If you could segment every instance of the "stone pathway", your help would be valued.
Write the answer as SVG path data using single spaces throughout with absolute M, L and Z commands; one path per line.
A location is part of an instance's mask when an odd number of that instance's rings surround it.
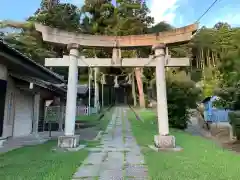
M 185 131 L 191 134 L 191 135 L 198 136 L 207 137 L 211 137 L 211 136 L 210 132 L 209 132 L 205 130 L 200 126 L 198 122 L 198 118 L 196 112 L 195 114 L 193 113 L 190 118 L 190 123 L 189 121 L 188 127 Z M 194 111 L 193 109 L 192 111 Z
M 95 148 L 90 148 L 90 155 L 86 158 L 73 177 L 73 180 L 82 179 L 91 180 L 95 179 L 104 180 L 147 180 L 148 176 L 147 169 L 145 165 L 143 156 L 140 151 L 140 148 L 137 144 L 135 139 L 132 134 L 130 124 L 127 119 L 127 115 L 126 114 L 127 108 L 117 107 L 114 111 L 112 118 L 103 136 L 101 141 L 101 145 Z

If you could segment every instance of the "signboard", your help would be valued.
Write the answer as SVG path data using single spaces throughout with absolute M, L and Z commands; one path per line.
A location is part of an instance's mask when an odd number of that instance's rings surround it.
M 47 106 L 49 107 L 44 107 L 46 108 L 45 113 L 45 122 L 58 122 L 58 120 L 60 116 L 60 106 Z

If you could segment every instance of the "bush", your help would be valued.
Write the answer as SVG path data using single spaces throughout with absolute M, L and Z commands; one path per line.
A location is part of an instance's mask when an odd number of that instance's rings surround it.
M 223 87 L 225 88 L 221 88 L 215 89 L 214 94 L 220 97 L 221 98 L 218 103 L 219 106 L 223 106 L 225 108 L 232 109 L 236 106 L 235 103 L 236 102 L 235 99 L 235 95 L 237 91 L 237 89 L 233 87 Z
M 235 112 L 230 112 L 229 115 L 230 124 L 232 125 L 234 135 L 236 136 L 239 141 L 240 139 L 240 111 L 233 111 Z
M 167 76 L 167 91 L 168 105 L 169 121 L 169 125 L 174 128 L 183 129 L 187 128 L 188 122 L 190 118 L 190 113 L 188 110 L 191 108 L 196 108 L 196 103 L 200 94 L 200 90 L 199 89 L 195 87 L 195 83 L 189 79 L 182 77 L 184 78 L 178 78 L 180 77 L 176 74 L 175 76 Z
M 197 82 L 201 81 L 202 77 L 202 73 L 203 74 L 201 69 L 193 69 L 191 72 L 191 79 L 196 82 Z
M 233 86 L 231 87 L 226 87 L 218 89 L 215 90 L 215 94 L 219 96 L 220 98 L 221 96 L 221 104 L 225 105 L 223 106 L 229 109 L 236 110 L 240 110 L 240 90 L 239 86 Z

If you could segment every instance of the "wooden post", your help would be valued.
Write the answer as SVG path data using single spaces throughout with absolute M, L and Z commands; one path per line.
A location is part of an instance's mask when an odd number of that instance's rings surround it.
M 64 113 L 65 103 L 63 98 L 61 96 L 60 101 L 60 112 L 59 123 L 59 127 L 58 131 L 63 131 L 64 117 Z
M 89 93 L 88 106 L 89 106 L 88 111 L 88 115 L 92 114 L 91 113 L 91 87 L 92 75 L 92 71 L 89 67 L 89 86 L 88 84 L 89 88 L 88 91 L 89 89 Z
M 97 113 L 99 110 L 99 88 L 97 78 L 98 80 L 97 76 L 98 77 L 99 68 L 95 67 L 94 70 L 94 84 L 95 90 L 94 105 L 95 109 L 96 107 Z
M 34 95 L 34 114 L 33 118 L 34 116 L 33 123 L 33 133 L 36 134 L 38 133 L 39 117 L 40 103 L 40 93 L 38 93 Z

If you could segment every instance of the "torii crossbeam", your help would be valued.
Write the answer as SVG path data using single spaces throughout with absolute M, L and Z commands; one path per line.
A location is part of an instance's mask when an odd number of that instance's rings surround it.
M 76 147 L 78 144 L 79 137 L 74 134 L 75 124 L 76 103 L 78 75 L 78 67 L 84 67 L 88 66 L 93 67 L 146 67 L 144 66 L 156 67 L 157 106 L 158 114 L 158 125 L 159 135 L 154 136 L 155 144 L 158 148 L 175 148 L 175 137 L 169 135 L 168 113 L 167 106 L 166 86 L 165 77 L 165 67 L 170 67 L 189 66 L 189 58 L 172 58 L 166 54 L 166 45 L 179 44 L 187 43 L 191 39 L 192 35 L 197 29 L 197 24 L 195 24 L 181 28 L 165 32 L 153 34 L 126 36 L 99 36 L 80 34 L 75 34 L 52 28 L 38 24 L 36 24 L 36 29 L 41 32 L 44 40 L 50 42 L 67 45 L 70 52 L 70 56 L 63 56 L 63 58 L 46 58 L 45 65 L 48 66 L 62 66 L 69 67 L 67 100 L 65 124 L 65 136 L 59 138 L 59 147 Z M 139 46 L 151 46 L 155 52 L 154 56 L 147 58 L 121 58 L 120 48 L 132 47 L 136 47 Z M 113 48 L 113 54 L 112 58 L 86 58 L 82 56 L 79 56 L 79 50 L 80 46 L 103 47 Z
M 120 64 L 117 63 L 115 64 L 113 59 L 109 58 L 85 58 L 84 56 L 80 56 L 77 60 L 78 67 L 156 67 L 157 63 L 156 59 L 153 55 L 153 57 L 145 58 L 124 58 L 122 59 Z M 52 67 L 69 67 L 70 63 L 70 56 L 63 56 L 63 58 L 46 58 L 45 61 L 45 66 Z M 165 65 L 167 67 L 174 67 L 189 66 L 190 64 L 189 58 L 171 58 L 170 56 L 166 58 Z

